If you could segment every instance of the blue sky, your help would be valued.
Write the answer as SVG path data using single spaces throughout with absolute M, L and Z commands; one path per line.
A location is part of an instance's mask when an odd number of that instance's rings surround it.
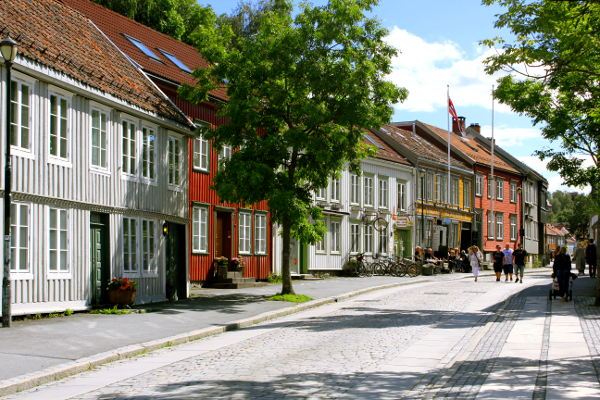
M 482 126 L 482 134 L 491 137 L 492 106 L 491 89 L 496 79 L 483 73 L 482 60 L 494 50 L 481 47 L 479 41 L 491 37 L 508 35 L 507 31 L 501 32 L 494 28 L 495 15 L 503 11 L 500 7 L 484 7 L 479 0 L 456 0 L 452 1 L 436 0 L 381 0 L 373 12 L 390 32 L 387 40 L 402 52 L 394 60 L 394 71 L 390 78 L 396 83 L 409 89 L 409 97 L 403 104 L 395 105 L 394 120 L 401 121 L 417 119 L 443 128 L 447 128 L 446 93 L 448 84 L 450 88 L 450 95 L 459 115 L 466 117 L 467 124 L 478 123 Z M 494 123 L 494 134 L 498 144 L 548 178 L 550 190 L 574 190 L 563 186 L 559 175 L 547 171 L 543 162 L 532 155 L 534 150 L 551 145 L 542 138 L 537 127 L 533 127 L 528 118 L 518 116 L 503 105 L 495 104 Z M 200 4 L 212 6 L 217 13 L 229 13 L 236 8 L 239 0 L 199 0 Z

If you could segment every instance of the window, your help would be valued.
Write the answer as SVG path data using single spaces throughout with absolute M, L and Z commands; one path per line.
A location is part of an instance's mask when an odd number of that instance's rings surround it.
M 417 197 L 419 200 L 423 200 L 423 197 L 425 189 L 425 176 L 423 172 L 419 172 L 418 186 L 417 189 Z
M 340 222 L 338 221 L 331 221 L 330 224 L 330 252 L 333 253 L 339 253 L 340 251 Z
M 49 268 L 50 272 L 69 272 L 68 227 L 68 213 L 67 209 L 49 208 Z
M 249 254 L 251 251 L 251 214 L 246 212 L 239 212 L 239 254 Z
M 167 52 L 165 50 L 159 49 L 160 52 L 181 70 L 188 73 L 192 73 L 192 70 L 185 64 L 175 56 L 174 55 Z
M 494 237 L 494 228 L 493 217 L 493 213 L 492 213 L 488 211 L 487 214 L 487 234 L 488 238 L 493 239 Z
M 482 196 L 483 184 L 483 176 L 478 174 L 479 175 L 476 175 L 475 195 L 478 196 Z
M 396 195 L 398 196 L 397 201 L 397 209 L 400 211 L 406 211 L 407 205 L 406 206 L 407 202 L 406 183 L 404 182 L 399 182 L 397 185 L 398 194 Z
M 194 145 L 193 164 L 194 168 L 203 171 L 209 171 L 209 150 L 208 141 L 202 137 L 197 137 L 199 138 L 194 139 Z
M 331 196 L 330 200 L 333 202 L 339 202 L 340 200 L 340 190 L 341 192 L 340 185 L 340 179 L 335 178 L 331 180 Z
M 385 254 L 384 255 L 388 253 L 388 234 L 387 229 L 382 229 L 379 233 L 379 248 L 378 252 L 381 254 Z
M 459 234 L 458 223 L 452 222 L 449 227 L 448 239 L 448 243 L 449 247 L 454 248 L 459 246 Z
M 516 203 L 517 201 L 517 186 L 516 182 L 510 182 L 510 202 L 512 203 Z
M 360 250 L 360 225 L 356 223 L 352 223 L 350 226 L 350 236 L 351 247 L 350 249 L 351 253 L 358 253 Z
M 316 199 L 323 200 L 327 199 L 326 198 L 326 188 L 319 188 L 315 193 L 315 195 Z
M 429 218 L 425 220 L 425 231 L 424 233 L 425 237 L 425 241 L 424 246 L 429 247 L 433 246 L 432 245 L 433 226 L 434 222 L 433 219 Z
M 192 212 L 192 248 L 193 252 L 198 253 L 206 253 L 208 250 L 208 208 L 203 206 L 194 206 Z
M 415 239 L 416 245 L 417 246 L 423 246 L 423 223 L 424 221 L 421 217 L 417 217 L 416 222 L 416 230 L 415 234 L 416 240 Z
M 50 155 L 58 158 L 67 159 L 69 155 L 68 150 L 68 102 L 64 97 L 52 94 L 54 95 L 50 95 L 50 130 L 49 147 Z
M 433 199 L 432 194 L 433 196 L 434 177 L 433 173 L 429 172 L 427 174 L 426 183 L 425 181 L 426 187 L 425 199 L 426 201 L 430 201 Z
M 440 196 L 439 201 L 443 203 L 447 203 L 449 194 L 448 191 L 448 179 L 446 174 L 437 176 L 440 178 Z
M 367 206 L 373 206 L 374 204 L 373 178 L 373 176 L 369 176 L 365 175 L 363 178 L 364 196 L 364 205 Z
M 123 222 L 123 269 L 125 273 L 138 272 L 137 259 L 137 223 L 136 219 L 124 217 Z
M 517 240 L 517 216 L 513 214 L 511 214 L 509 218 L 510 218 L 510 240 Z
M 173 137 L 169 137 L 168 140 L 168 184 L 170 185 L 179 186 L 181 181 L 181 150 L 180 139 Z
M 31 150 L 30 133 L 30 126 L 31 122 L 30 117 L 31 113 L 30 104 L 30 85 L 17 81 L 11 81 L 11 113 L 10 136 L 11 145 L 27 150 Z
M 218 159 L 218 163 L 219 167 L 221 167 L 223 162 L 230 159 L 232 154 L 232 147 L 228 145 L 223 145 L 223 146 L 219 152 Z
M 382 208 L 387 208 L 388 206 L 388 177 L 380 176 L 378 180 L 379 186 L 378 196 L 379 198 L 379 207 Z
M 255 216 L 255 254 L 261 255 L 265 255 L 267 252 L 267 241 L 266 239 L 267 235 L 266 214 L 258 213 Z
M 29 207 L 27 204 L 15 203 L 11 203 L 11 264 L 10 268 L 11 272 L 19 273 L 28 272 L 29 270 L 29 253 L 28 249 L 29 245 Z
M 160 61 L 162 62 L 158 55 L 155 53 L 148 47 L 142 42 L 139 40 L 127 35 L 124 35 L 132 44 L 146 55 L 150 57 L 155 60 Z
M 435 202 L 440 202 L 441 198 L 442 182 L 440 174 L 436 174 L 434 178 L 435 180 L 434 190 L 433 194 L 433 198 Z
M 325 253 L 326 245 L 326 239 L 327 233 L 325 232 L 323 236 L 315 245 L 315 249 L 317 253 Z
M 359 204 L 360 200 L 360 183 L 359 176 L 355 174 L 351 174 L 351 193 L 350 200 L 351 204 Z
M 466 181 L 463 181 L 463 208 L 470 208 L 471 206 L 471 195 L 472 197 L 471 188 L 471 183 L 472 182 L 464 180 Z
M 98 168 L 107 169 L 108 165 L 107 160 L 108 137 L 107 133 L 108 121 L 107 113 L 96 109 L 92 109 L 91 116 L 91 165 Z
M 504 237 L 504 230 L 503 217 L 503 213 L 496 213 L 496 239 L 501 241 Z
M 494 179 L 492 176 L 488 176 L 487 185 L 487 196 L 488 198 L 492 198 L 493 197 L 492 194 L 493 189 L 492 185 L 492 181 L 494 181 Z
M 126 121 L 122 121 L 122 155 L 123 173 L 131 175 L 135 175 L 137 171 L 136 167 L 137 163 L 136 140 L 136 127 L 133 123 Z
M 142 176 L 147 179 L 154 180 L 156 179 L 155 145 L 156 139 L 155 130 L 145 127 L 142 130 Z
M 504 182 L 503 180 L 498 178 L 496 181 L 496 198 L 499 200 L 503 200 L 504 196 L 503 197 Z
M 143 220 L 141 222 L 142 231 L 141 235 L 142 241 L 142 270 L 146 273 L 157 273 L 158 270 L 156 260 L 156 242 L 155 221 Z
M 372 225 L 366 225 L 364 228 L 364 252 L 367 253 L 372 253 L 373 251 L 373 242 L 374 238 L 373 237 L 373 233 L 374 229 Z
M 459 179 L 453 176 L 451 182 L 451 186 L 450 203 L 453 205 L 458 206 L 459 204 Z

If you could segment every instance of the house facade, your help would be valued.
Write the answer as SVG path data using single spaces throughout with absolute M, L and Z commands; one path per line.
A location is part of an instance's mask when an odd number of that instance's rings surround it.
M 394 123 L 386 126 L 378 131 L 378 136 L 399 153 L 406 157 L 417 169 L 414 190 L 416 196 L 415 205 L 412 210 L 415 226 L 415 246 L 430 248 L 439 256 L 446 257 L 449 248 L 465 249 L 471 245 L 476 231 L 473 222 L 473 176 L 472 165 L 455 153 L 451 152 L 450 167 L 450 192 L 448 192 L 448 169 L 446 149 L 426 133 L 426 125 L 416 120 L 414 123 Z
M 6 68 L 0 67 L 2 81 L 0 102 L 1 118 L 5 122 L 7 100 L 12 104 L 11 133 L 12 177 L 11 259 L 12 315 L 84 309 L 103 302 L 107 284 L 111 277 L 124 276 L 137 281 L 137 302 L 165 301 L 169 285 L 186 284 L 166 279 L 168 275 L 186 275 L 186 260 L 168 262 L 170 255 L 176 252 L 163 235 L 163 225 L 170 224 L 186 231 L 188 218 L 186 143 L 192 124 L 133 64 L 116 49 L 97 28 L 80 14 L 54 0 L 11 0 L 0 3 L 0 33 L 17 39 L 19 54 L 12 69 L 11 98 L 6 98 Z M 1 152 L 4 156 L 6 131 L 2 123 Z
M 355 174 L 347 169 L 343 170 L 338 178 L 329 180 L 328 186 L 317 191 L 314 195 L 314 202 L 322 208 L 327 231 L 321 242 L 314 245 L 292 242 L 290 268 L 293 275 L 321 271 L 341 271 L 344 265 L 353 254 L 362 253 L 369 258 L 394 255 L 402 257 L 411 257 L 414 240 L 414 221 L 409 211 L 414 208 L 413 203 L 414 169 L 405 157 L 398 154 L 375 134 L 367 131 L 364 136 L 364 142 L 376 148 L 376 155 L 361 161 L 361 174 Z M 282 238 L 274 232 L 274 263 L 276 272 L 281 274 L 281 256 Z M 373 221 L 379 217 L 386 221 L 385 226 L 374 226 Z
M 205 282 L 214 276 L 213 260 L 217 257 L 243 257 L 246 266 L 243 276 L 264 279 L 271 273 L 271 222 L 267 202 L 249 205 L 236 204 L 223 202 L 212 188 L 212 182 L 218 170 L 219 163 L 231 154 L 232 149 L 228 147 L 217 149 L 202 134 L 226 122 L 216 114 L 220 103 L 227 101 L 226 88 L 211 91 L 209 101 L 194 105 L 178 95 L 178 89 L 183 85 L 194 85 L 195 81 L 191 73 L 195 69 L 207 66 L 206 62 L 195 48 L 87 0 L 62 0 L 67 4 L 87 16 L 131 59 L 151 78 L 155 85 L 169 97 L 170 101 L 185 113 L 197 126 L 196 137 L 188 139 L 186 144 L 188 157 L 187 182 L 189 212 L 191 219 L 191 227 L 186 238 L 192 244 L 187 250 L 189 261 L 189 281 L 194 282 Z

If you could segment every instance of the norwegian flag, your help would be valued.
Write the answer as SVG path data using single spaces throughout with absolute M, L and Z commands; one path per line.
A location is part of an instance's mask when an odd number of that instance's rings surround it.
M 448 111 L 451 116 L 452 116 L 454 122 L 458 120 L 458 115 L 451 99 L 448 96 Z

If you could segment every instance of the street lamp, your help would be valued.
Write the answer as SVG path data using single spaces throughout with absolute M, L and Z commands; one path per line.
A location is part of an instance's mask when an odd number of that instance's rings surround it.
M 5 101 L 6 105 L 5 132 L 5 168 L 4 191 L 4 260 L 2 290 L 2 327 L 10 327 L 12 318 L 11 308 L 10 259 L 10 248 L 11 236 L 10 232 L 11 222 L 11 160 L 10 147 L 11 101 L 11 68 L 17 54 L 17 42 L 8 37 L 0 41 L 0 50 L 6 69 L 6 94 Z

